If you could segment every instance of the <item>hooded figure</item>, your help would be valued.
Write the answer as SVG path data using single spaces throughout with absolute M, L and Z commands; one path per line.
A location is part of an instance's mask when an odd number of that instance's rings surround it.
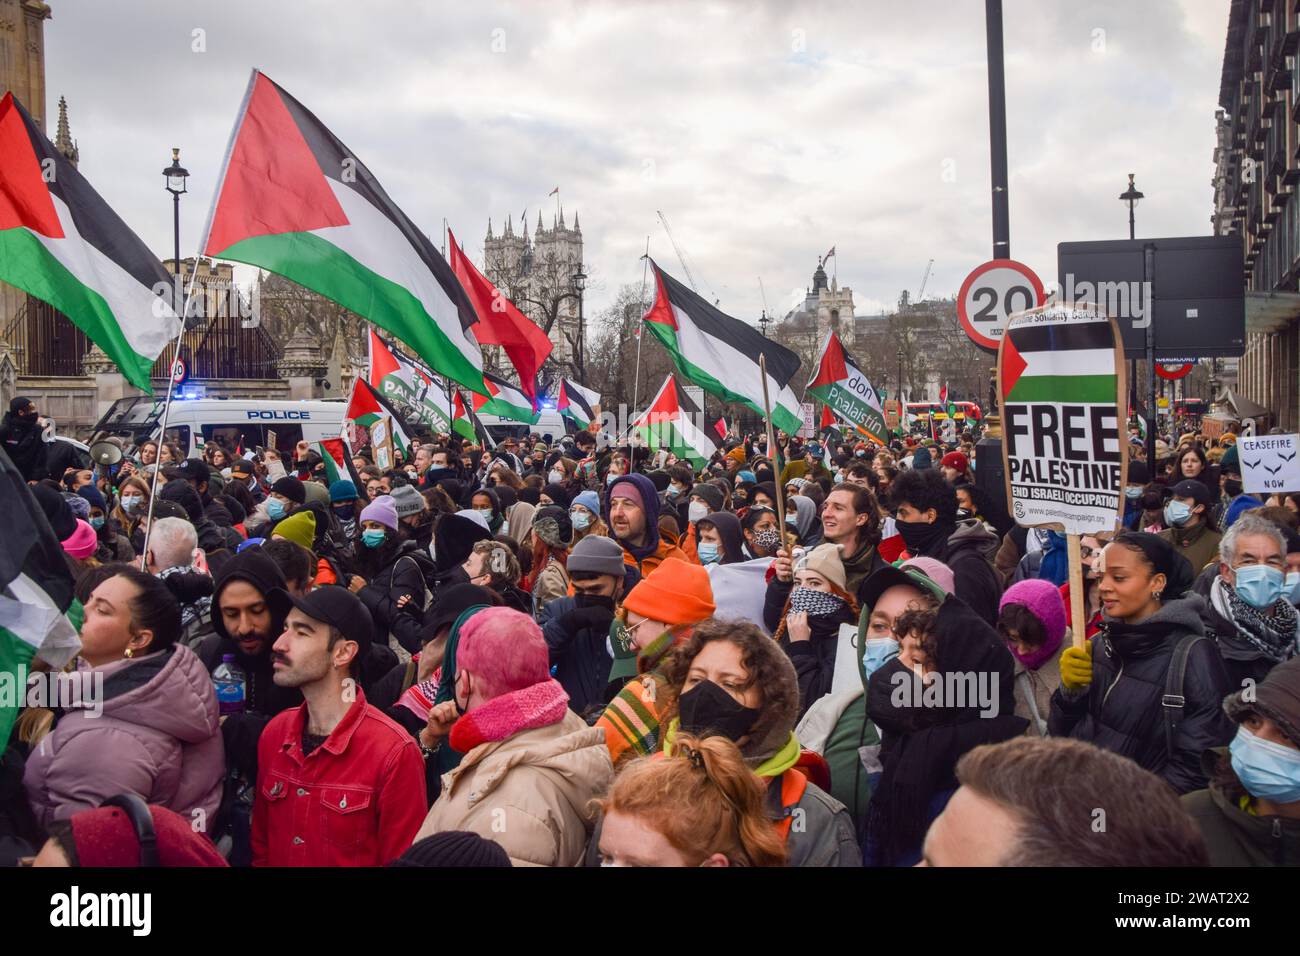
M 794 515 L 787 513 L 786 517 L 787 525 L 792 524 L 802 546 L 809 549 L 817 547 L 822 541 L 823 531 L 821 520 L 817 515 L 817 506 L 812 499 L 801 494 L 793 496 L 790 500 L 795 509 Z
M 610 485 L 604 501 L 602 517 L 611 530 L 611 536 L 618 540 L 624 550 L 626 563 L 635 565 L 643 578 L 651 573 L 667 557 L 685 559 L 686 555 L 676 546 L 662 540 L 659 529 L 660 510 L 658 493 L 652 481 L 643 474 L 634 473 L 619 477 Z M 643 512 L 645 522 L 643 544 L 635 545 L 617 538 L 610 520 L 611 500 L 617 497 L 631 498 Z
M 468 583 L 468 578 L 462 566 L 471 554 L 475 543 L 484 540 L 491 540 L 492 536 L 485 526 L 470 518 L 457 514 L 442 516 L 436 524 L 433 539 L 433 562 L 435 570 L 434 578 L 430 583 L 431 597 L 428 612 L 434 614 L 443 593 L 451 586 Z
M 867 712 L 883 735 L 880 756 L 882 772 L 871 798 L 867 819 L 864 861 L 870 866 L 910 866 L 919 861 L 922 841 L 931 822 L 939 815 L 957 786 L 955 768 L 959 757 L 978 746 L 1008 740 L 1025 732 L 1029 721 L 1014 715 L 1014 659 L 994 630 L 957 596 L 948 596 L 933 615 L 932 651 L 927 651 L 930 671 L 922 678 L 897 657 L 871 675 L 867 692 Z
M 717 564 L 737 563 L 748 560 L 743 550 L 744 539 L 739 519 L 732 512 L 713 512 L 696 523 L 697 533 L 699 528 L 712 528 L 717 531 L 721 542 Z M 696 547 L 698 557 L 699 543 Z

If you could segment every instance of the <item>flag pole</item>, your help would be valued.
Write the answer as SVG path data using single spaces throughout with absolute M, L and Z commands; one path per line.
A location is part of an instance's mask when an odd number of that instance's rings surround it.
M 645 294 L 646 278 L 649 260 L 648 255 L 650 237 L 647 234 L 646 245 L 646 252 L 643 258 L 643 278 L 639 304 L 643 315 L 638 319 L 637 334 L 637 349 L 634 380 L 634 392 L 632 406 L 634 410 L 638 407 L 639 393 L 639 378 L 641 366 L 641 348 L 644 332 Z
M 176 364 L 179 358 L 179 351 L 186 328 L 186 322 L 197 276 L 201 248 L 195 257 L 195 265 L 190 277 L 183 303 L 180 319 L 180 328 L 173 347 L 172 360 L 167 369 L 168 390 L 161 415 L 158 442 L 158 453 L 155 457 L 155 465 L 150 487 L 150 498 L 146 519 L 145 534 L 140 557 L 140 570 L 147 571 L 148 547 L 157 496 L 158 477 L 162 470 L 161 461 L 161 449 L 165 441 L 170 409 L 174 393 Z M 179 261 L 174 266 L 178 270 L 182 267 Z
M 762 380 L 766 433 L 769 455 L 773 455 L 776 447 L 771 411 L 766 362 L 765 355 L 760 351 L 759 359 L 760 373 Z M 784 489 L 778 488 L 775 495 L 775 500 L 781 539 L 784 544 L 786 535 L 784 493 Z M 773 456 L 773 468 L 777 460 Z

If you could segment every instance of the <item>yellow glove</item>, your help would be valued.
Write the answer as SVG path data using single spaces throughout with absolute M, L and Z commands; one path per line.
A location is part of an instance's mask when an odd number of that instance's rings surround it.
M 1088 687 L 1092 682 L 1092 663 L 1090 650 L 1089 646 L 1081 647 L 1070 646 L 1063 651 L 1060 658 L 1060 666 L 1062 685 L 1069 690 L 1076 691 Z

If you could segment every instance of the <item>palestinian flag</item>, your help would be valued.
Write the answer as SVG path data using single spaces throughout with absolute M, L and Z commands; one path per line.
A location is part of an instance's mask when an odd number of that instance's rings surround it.
M 538 372 L 553 349 L 552 341 L 541 328 L 524 314 L 491 282 L 483 275 L 463 253 L 449 228 L 447 240 L 450 266 L 471 301 L 478 319 L 471 331 L 480 344 L 501 346 L 518 374 L 522 390 L 532 404 L 537 400 L 536 385 Z
M 395 352 L 371 329 L 369 336 L 369 384 L 402 414 L 407 421 L 419 421 L 436 433 L 451 433 L 449 397 L 438 382 L 420 366 Z
M 741 403 L 762 416 L 764 412 L 763 385 L 759 367 L 759 354 L 766 356 L 773 425 L 793 436 L 802 426 L 799 401 L 787 385 L 797 372 L 800 364 L 798 356 L 742 321 L 725 314 L 662 270 L 653 260 L 649 262 L 655 273 L 656 299 L 643 318 L 646 326 L 669 352 L 680 376 L 726 402 Z
M 633 427 L 649 447 L 670 449 L 678 458 L 689 460 L 696 471 L 704 468 L 717 450 L 717 446 L 707 433 L 697 427 L 701 412 L 678 384 L 674 375 L 670 373 L 658 393 L 645 412 L 633 423 Z
M 352 462 L 351 452 L 344 437 L 317 440 L 317 450 L 323 459 L 327 481 L 331 483 L 340 480 L 351 480 L 359 491 L 364 487 Z
M 557 410 L 561 415 L 570 419 L 582 430 L 600 420 L 600 394 L 584 387 L 569 379 L 562 379 L 557 399 Z
M 1054 403 L 1115 404 L 1117 395 L 1116 348 L 1111 324 L 1105 316 L 1079 311 L 1065 311 L 1058 307 L 1052 314 L 1061 316 L 1061 321 L 1041 322 L 1041 313 L 1034 313 L 1039 320 L 1008 325 L 999 354 L 999 377 L 1001 396 L 1004 403 Z
M 180 331 L 173 280 L 151 252 L 46 137 L 11 92 L 0 101 L 0 278 L 63 313 L 108 355 L 130 384 L 150 395 L 152 364 Z
M 828 333 L 816 371 L 807 387 L 808 393 L 825 403 L 826 408 L 878 443 L 886 444 L 888 434 L 878 393 L 841 344 L 833 329 Z
M 254 70 L 233 132 L 203 244 L 204 254 L 254 265 L 282 275 L 322 295 L 393 334 L 432 368 L 476 392 L 482 389 L 482 353 L 470 329 L 478 321 L 468 297 L 435 246 L 393 202 L 363 163 L 308 110 L 262 73 Z
M 398 411 L 364 380 L 358 377 L 354 382 L 350 401 L 344 417 L 368 429 L 385 416 L 390 417 L 393 443 L 401 452 L 404 459 L 408 457 L 410 428 Z
M 23 699 L 27 673 L 34 657 L 39 657 L 57 672 L 82 649 L 78 634 L 83 615 L 81 606 L 74 596 L 74 582 L 61 546 L 20 472 L 4 451 L 0 449 L 0 497 L 9 505 L 5 536 L 0 537 L 0 750 L 5 747 Z
M 534 409 L 532 401 L 520 388 L 490 373 L 485 373 L 481 383 L 488 396 L 484 397 L 477 395 L 473 397 L 474 411 L 478 414 L 490 414 L 502 418 L 534 424 L 539 420 L 540 414 Z
M 452 428 L 454 432 L 471 443 L 479 441 L 480 437 L 476 428 L 473 413 L 466 408 L 463 398 L 459 390 L 455 390 L 453 401 L 454 412 L 452 422 Z

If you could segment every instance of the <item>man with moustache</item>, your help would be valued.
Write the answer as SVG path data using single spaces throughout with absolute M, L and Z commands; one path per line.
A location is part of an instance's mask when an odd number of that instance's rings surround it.
M 301 706 L 281 713 L 267 725 L 259 741 L 259 774 L 251 829 L 254 866 L 378 866 L 392 861 L 408 849 L 426 812 L 425 770 L 421 752 L 408 732 L 365 700 L 359 669 L 373 642 L 374 624 L 364 604 L 346 588 L 324 587 L 300 597 L 276 589 L 267 596 L 269 606 L 284 618 L 285 628 L 273 645 L 271 654 L 275 685 L 299 689 L 305 701 Z

